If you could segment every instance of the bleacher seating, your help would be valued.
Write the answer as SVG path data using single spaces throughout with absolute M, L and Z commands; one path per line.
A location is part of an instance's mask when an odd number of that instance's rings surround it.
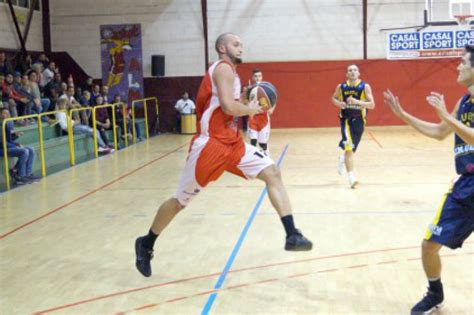
M 50 126 L 44 123 L 42 128 L 44 143 L 44 151 L 46 170 L 47 175 L 63 170 L 70 167 L 70 157 L 68 135 L 62 135 L 57 125 Z M 17 141 L 23 145 L 27 145 L 33 148 L 35 152 L 35 160 L 33 168 L 33 173 L 38 176 L 41 176 L 41 168 L 39 147 L 38 124 L 34 124 L 26 127 L 16 127 L 14 131 L 22 131 L 23 135 Z M 83 134 L 79 135 L 74 135 L 75 161 L 78 164 L 89 160 L 94 159 L 94 153 L 93 142 L 91 138 Z M 0 156 L 0 191 L 6 190 L 5 175 L 3 156 Z M 137 118 L 136 120 L 143 135 L 145 134 L 145 122 L 143 118 Z M 119 128 L 117 131 L 117 140 L 121 148 L 126 146 L 119 133 Z M 112 131 L 109 132 L 109 139 L 113 142 L 113 136 Z M 9 158 L 10 166 L 14 162 L 15 158 Z M 129 141 L 128 146 L 133 145 Z

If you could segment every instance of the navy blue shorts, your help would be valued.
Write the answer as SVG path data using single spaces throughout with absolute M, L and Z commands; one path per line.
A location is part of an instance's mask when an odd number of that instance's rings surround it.
M 425 239 L 438 243 L 453 249 L 461 247 L 464 242 L 474 230 L 474 175 L 462 175 L 454 184 L 452 190 L 445 194 L 441 205 L 432 223 L 429 227 L 426 234 Z
M 359 143 L 362 137 L 364 131 L 365 121 L 361 116 L 360 118 L 340 118 L 340 123 L 341 129 L 342 139 L 339 143 L 339 147 L 340 147 L 345 151 L 351 151 L 356 152 Z

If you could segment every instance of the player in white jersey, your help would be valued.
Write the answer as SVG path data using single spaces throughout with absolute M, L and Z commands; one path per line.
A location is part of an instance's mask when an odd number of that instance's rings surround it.
M 242 48 L 241 40 L 236 34 L 226 33 L 219 36 L 216 41 L 216 49 L 220 59 L 209 68 L 201 84 L 196 102 L 197 126 L 198 134 L 192 139 L 188 156 L 178 189 L 174 196 L 163 203 L 158 211 L 147 235 L 137 238 L 135 242 L 136 262 L 136 267 L 142 275 L 148 277 L 152 274 L 150 262 L 153 256 L 153 246 L 158 236 L 181 210 L 209 183 L 216 180 L 226 171 L 248 179 L 257 178 L 265 182 L 270 200 L 280 217 L 286 232 L 285 249 L 293 251 L 312 250 L 312 244 L 294 225 L 291 207 L 287 193 L 282 181 L 279 169 L 270 158 L 262 154 L 254 147 L 243 142 L 233 116 L 238 117 L 257 114 L 263 111 L 256 100 L 251 101 L 247 106 L 239 101 L 241 85 L 235 67 L 241 62 Z

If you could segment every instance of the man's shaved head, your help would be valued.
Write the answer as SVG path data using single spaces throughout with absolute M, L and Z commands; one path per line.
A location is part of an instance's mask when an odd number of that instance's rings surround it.
M 215 48 L 217 53 L 220 54 L 219 49 L 219 48 L 221 45 L 225 45 L 230 38 L 232 36 L 236 36 L 236 34 L 230 32 L 226 32 L 218 36 L 215 43 Z

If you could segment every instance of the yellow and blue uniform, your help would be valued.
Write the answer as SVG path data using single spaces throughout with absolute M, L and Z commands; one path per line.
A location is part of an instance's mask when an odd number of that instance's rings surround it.
M 352 86 L 349 81 L 344 82 L 340 84 L 340 92 L 339 99 L 347 104 L 345 109 L 341 109 L 339 114 L 342 138 L 339 143 L 339 147 L 346 151 L 351 151 L 355 152 L 363 134 L 366 121 L 367 110 L 358 105 L 351 105 L 347 103 L 347 99 L 351 96 L 355 99 L 363 101 L 366 101 L 365 88 L 366 82 L 359 80 Z
M 425 239 L 444 245 L 453 249 L 461 247 L 464 241 L 474 230 L 474 146 L 467 143 L 455 134 L 455 145 L 454 150 L 456 170 L 460 176 L 448 193 L 446 193 L 435 217 L 426 234 Z M 457 115 L 457 119 L 470 128 L 474 128 L 474 101 L 468 93 L 461 100 Z

